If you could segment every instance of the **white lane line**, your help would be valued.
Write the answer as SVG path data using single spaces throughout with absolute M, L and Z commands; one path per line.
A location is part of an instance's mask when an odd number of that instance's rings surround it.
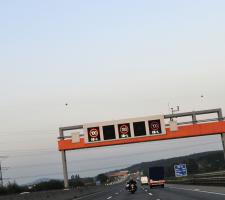
M 168 188 L 181 190 L 192 191 L 203 193 L 212 194 L 218 195 L 225 196 L 225 193 L 212 192 L 201 190 L 192 189 L 182 188 L 173 187 L 169 186 Z
M 159 200 L 161 199 L 157 199 L 155 200 Z
M 115 194 L 118 195 L 120 193 L 116 192 Z
M 111 199 L 113 197 L 111 196 L 110 196 L 106 199 Z
M 151 193 L 147 193 L 151 196 L 154 194 Z
M 104 191 L 99 191 L 101 192 L 97 192 L 92 194 L 86 195 L 76 198 L 72 199 L 74 200 L 78 200 L 83 199 L 89 197 L 94 196 L 98 194 L 104 193 Z

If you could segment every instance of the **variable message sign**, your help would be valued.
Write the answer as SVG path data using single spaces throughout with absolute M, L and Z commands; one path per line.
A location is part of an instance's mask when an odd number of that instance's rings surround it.
M 163 115 L 155 115 L 157 116 L 153 116 L 138 118 L 134 118 L 119 120 L 110 121 L 93 123 L 84 124 L 84 133 L 85 143 L 93 143 L 105 141 L 109 141 L 126 139 L 130 138 L 143 137 L 157 135 L 166 134 L 164 119 Z

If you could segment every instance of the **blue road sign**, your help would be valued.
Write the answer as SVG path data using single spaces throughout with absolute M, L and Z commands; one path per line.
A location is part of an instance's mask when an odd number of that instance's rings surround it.
M 187 171 L 186 164 L 181 164 L 177 165 L 174 165 L 175 176 L 178 177 L 183 177 L 187 176 Z

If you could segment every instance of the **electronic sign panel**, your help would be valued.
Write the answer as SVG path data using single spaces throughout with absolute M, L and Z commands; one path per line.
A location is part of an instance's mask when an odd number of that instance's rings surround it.
M 89 127 L 88 129 L 87 127 L 88 135 L 88 140 L 89 142 L 93 142 L 100 141 L 100 131 L 99 127 Z
M 153 116 L 144 117 L 136 118 L 131 118 L 119 120 L 109 121 L 100 122 L 84 124 L 84 135 L 85 143 L 101 142 L 108 141 L 133 138 L 138 137 L 144 137 L 157 135 L 161 134 L 165 134 L 166 132 L 164 120 L 164 116 L 162 115 L 157 115 Z
M 106 125 L 108 126 L 103 126 L 103 136 L 104 140 L 109 140 L 116 139 L 115 130 L 115 129 L 114 125 Z
M 162 132 L 160 120 L 149 120 L 148 123 L 149 127 L 149 131 L 150 135 L 157 134 L 161 134 Z
M 118 128 L 119 138 L 127 138 L 131 137 L 130 123 L 129 125 L 129 123 L 125 123 L 123 124 L 118 124 Z
M 141 136 L 146 135 L 146 132 L 145 121 L 141 121 L 139 122 L 134 122 L 133 124 L 134 132 L 134 136 Z

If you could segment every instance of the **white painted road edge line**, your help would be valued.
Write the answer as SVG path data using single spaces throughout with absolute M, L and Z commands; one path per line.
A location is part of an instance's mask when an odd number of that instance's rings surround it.
M 168 188 L 182 190 L 192 191 L 196 192 L 205 193 L 218 195 L 225 196 L 225 193 L 210 192 L 209 191 L 199 190 L 194 189 L 180 188 L 174 187 L 168 186 L 170 187 L 166 187 Z
M 111 199 L 113 197 L 111 196 L 110 196 L 106 199 Z
M 152 196 L 152 193 L 147 193 L 151 196 Z

